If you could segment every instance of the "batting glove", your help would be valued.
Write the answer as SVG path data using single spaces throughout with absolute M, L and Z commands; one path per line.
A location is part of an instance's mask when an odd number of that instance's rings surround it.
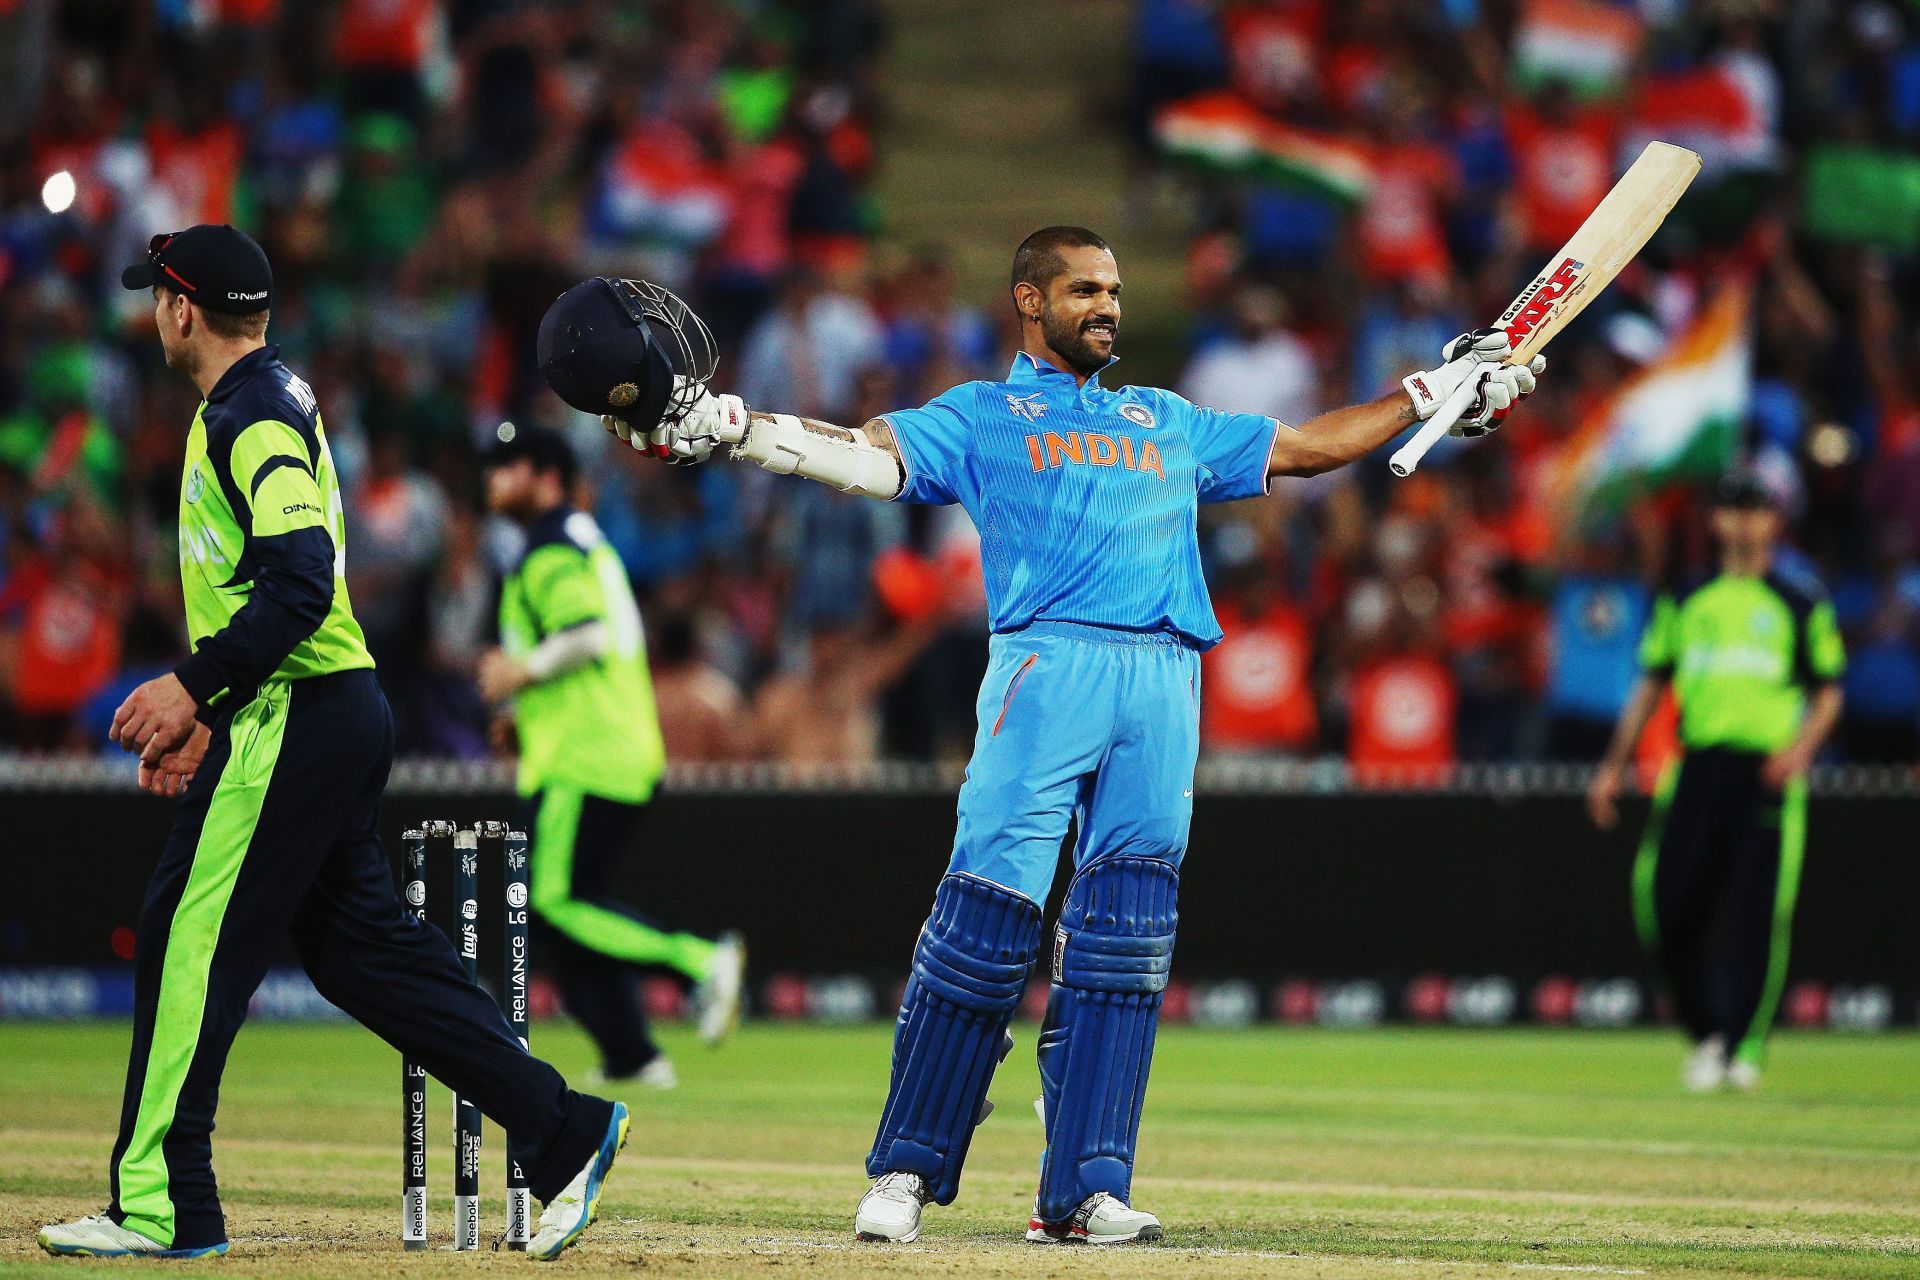
M 609 416 L 602 417 L 603 426 L 638 451 L 678 465 L 691 465 L 708 460 L 716 446 L 737 444 L 746 434 L 748 412 L 740 397 L 703 391 L 692 407 L 677 419 L 665 420 L 649 431 L 637 431 L 625 420 Z
M 703 391 L 692 407 L 680 419 L 663 422 L 649 433 L 649 452 L 676 464 L 689 465 L 705 461 L 718 445 L 735 445 L 745 437 L 749 412 L 740 397 Z
M 1527 363 L 1515 365 L 1500 364 L 1486 368 L 1479 374 L 1480 382 L 1476 401 L 1449 431 L 1452 436 L 1475 439 L 1497 430 L 1519 400 L 1532 393 L 1536 386 L 1536 375 L 1544 371 L 1546 360 L 1544 355 L 1536 355 Z
M 1483 328 L 1455 337 L 1443 350 L 1443 364 L 1437 368 L 1411 374 L 1402 380 L 1402 386 L 1412 401 L 1418 416 L 1423 421 L 1433 415 L 1448 396 L 1469 378 L 1489 365 L 1498 363 L 1511 353 L 1510 339 L 1503 329 Z

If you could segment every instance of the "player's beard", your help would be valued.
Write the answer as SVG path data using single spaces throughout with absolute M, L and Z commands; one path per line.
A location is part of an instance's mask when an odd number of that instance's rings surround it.
M 1112 355 L 1099 352 L 1084 330 L 1085 321 L 1068 321 L 1051 309 L 1043 310 L 1040 320 L 1043 339 L 1049 349 L 1064 359 L 1074 372 L 1082 376 L 1090 376 L 1104 368 L 1110 361 Z M 1114 321 L 1114 333 L 1117 342 L 1118 323 Z

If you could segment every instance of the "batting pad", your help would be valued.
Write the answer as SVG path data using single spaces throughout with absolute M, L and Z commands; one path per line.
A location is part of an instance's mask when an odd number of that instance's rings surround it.
M 968 874 L 954 873 L 941 880 L 930 917 L 921 933 L 897 1022 L 890 1092 L 867 1167 L 870 1177 L 897 1170 L 925 1176 L 934 1202 L 944 1205 L 953 1201 L 974 1127 L 981 1117 L 993 1070 L 1005 1053 L 1006 1033 L 1037 952 L 1042 920 L 1038 906 L 1022 895 Z
M 1049 1224 L 1067 1220 L 1087 1197 L 1102 1190 L 1124 1201 L 1129 1197 L 1133 1159 L 1161 1003 L 1170 971 L 1177 921 L 1177 869 L 1160 859 L 1122 856 L 1097 860 L 1080 869 L 1069 886 L 1055 938 L 1052 991 L 1038 1049 L 1049 1148 L 1042 1162 L 1038 1216 Z

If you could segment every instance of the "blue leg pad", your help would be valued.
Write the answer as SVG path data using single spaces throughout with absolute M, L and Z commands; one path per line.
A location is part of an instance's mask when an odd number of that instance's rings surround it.
M 926 1178 L 934 1201 L 945 1206 L 954 1199 L 973 1129 L 982 1117 L 993 1070 L 1006 1053 L 1007 1031 L 1037 953 L 1042 921 L 1039 906 L 1020 894 L 966 873 L 953 873 L 941 880 L 932 912 L 920 936 L 897 1023 L 890 1092 L 867 1167 L 870 1177 L 893 1171 L 915 1172 Z
M 1042 1163 L 1038 1217 L 1049 1223 L 1067 1220 L 1088 1196 L 1101 1191 L 1128 1200 L 1134 1153 L 1161 1003 L 1170 971 L 1177 920 L 1178 869 L 1164 860 L 1120 855 L 1087 864 L 1070 883 L 1055 939 L 1052 990 L 1039 1047 L 1048 1148 Z

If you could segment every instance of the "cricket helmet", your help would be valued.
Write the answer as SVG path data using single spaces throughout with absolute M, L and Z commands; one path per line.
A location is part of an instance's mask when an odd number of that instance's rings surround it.
M 587 414 L 619 416 L 641 432 L 683 415 L 694 405 L 714 371 L 718 356 L 710 330 L 680 298 L 664 288 L 642 280 L 595 277 L 569 288 L 548 308 L 538 331 L 536 351 L 540 369 L 555 393 L 570 406 Z

